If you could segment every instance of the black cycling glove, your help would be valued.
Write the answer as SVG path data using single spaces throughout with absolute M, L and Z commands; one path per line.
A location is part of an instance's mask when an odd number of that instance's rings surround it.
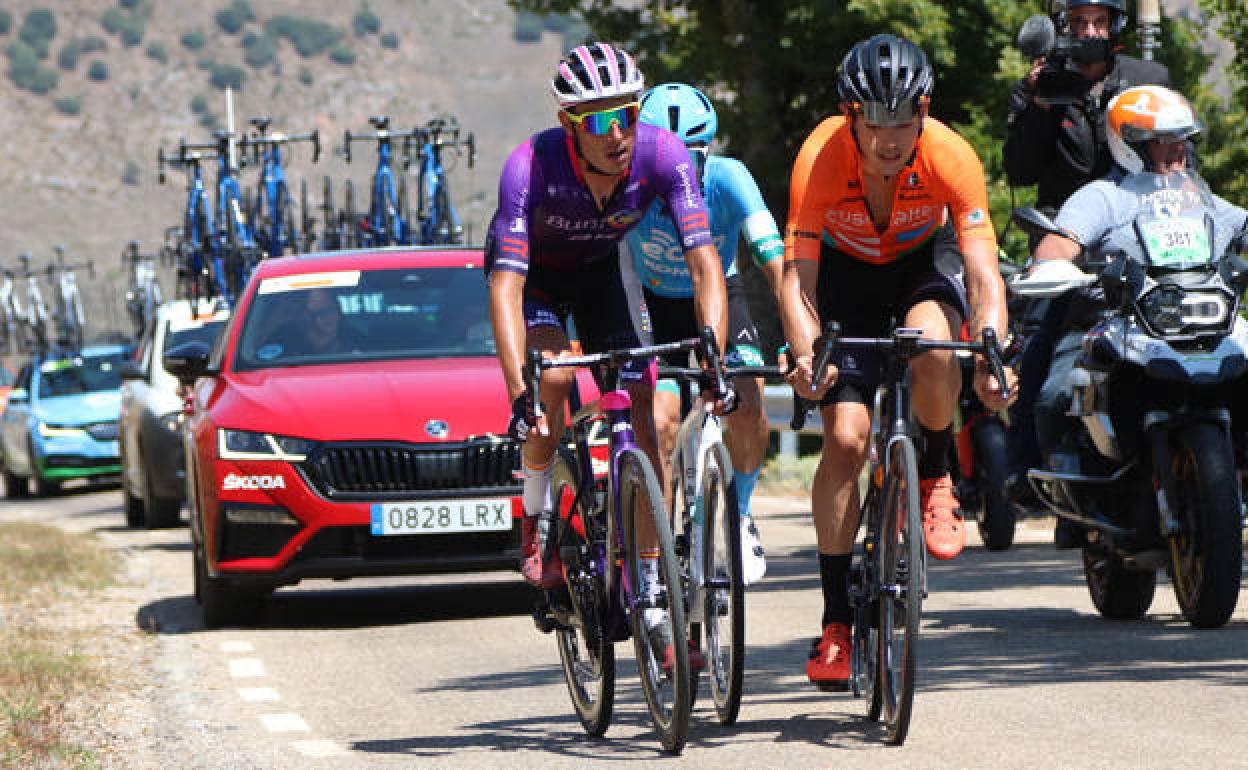
M 520 442 L 524 442 L 527 438 L 529 431 L 536 427 L 537 419 L 531 394 L 527 389 L 513 400 L 510 418 L 507 431 L 510 436 Z

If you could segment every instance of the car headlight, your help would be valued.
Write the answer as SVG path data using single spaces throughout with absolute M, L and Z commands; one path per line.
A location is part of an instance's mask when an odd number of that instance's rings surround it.
M 1233 298 L 1227 293 L 1219 290 L 1186 290 L 1176 285 L 1164 284 L 1147 291 L 1137 302 L 1144 320 L 1154 331 L 1164 336 L 1221 332 L 1229 329 L 1232 313 Z
M 280 460 L 290 462 L 303 462 L 307 454 L 314 446 L 314 442 L 303 439 L 241 430 L 219 429 L 219 456 L 223 459 L 247 459 Z
M 55 424 L 40 421 L 38 424 L 38 431 L 41 436 L 45 438 L 62 437 L 70 437 L 83 435 L 86 431 L 80 427 Z

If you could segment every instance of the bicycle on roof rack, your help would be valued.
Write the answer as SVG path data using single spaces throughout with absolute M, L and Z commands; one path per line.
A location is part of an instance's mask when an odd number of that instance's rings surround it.
M 64 248 L 59 245 L 54 247 L 56 255 L 55 262 L 46 268 L 48 278 L 55 288 L 55 310 L 53 314 L 53 323 L 56 344 L 77 352 L 84 346 L 86 321 L 81 294 L 78 288 L 74 271 L 85 268 L 94 279 L 94 266 L 92 260 L 77 264 L 66 264 L 65 259 Z
M 0 329 L 0 354 L 10 354 L 30 351 L 25 336 L 25 312 L 21 307 L 16 288 L 16 270 L 5 268 L 0 271 L 0 321 L 3 325 Z
M 460 139 L 460 128 L 456 119 L 452 117 L 431 119 L 420 131 L 419 146 L 419 198 L 418 207 L 419 229 L 419 244 L 459 244 L 465 242 L 463 225 L 452 201 L 447 174 L 454 166 L 443 165 L 444 150 L 453 150 L 456 158 L 466 148 L 469 169 L 475 165 L 476 153 L 474 135 L 470 133 L 464 138 Z
M 311 233 L 314 228 L 308 203 L 306 181 L 301 182 L 298 226 L 296 226 L 295 208 L 283 166 L 282 146 L 295 142 L 310 142 L 313 146 L 313 162 L 318 163 L 321 149 L 319 131 L 315 129 L 309 133 L 286 135 L 268 132 L 272 120 L 267 117 L 254 117 L 249 120 L 256 134 L 239 141 L 240 150 L 251 152 L 251 164 L 259 166 L 261 172 L 254 200 L 248 212 L 257 246 L 265 256 L 276 257 L 288 252 L 299 253 L 310 249 L 313 241 Z
M 354 192 L 352 182 L 347 180 L 344 186 L 346 203 L 343 216 L 351 226 L 355 239 L 352 245 L 370 247 L 396 245 L 408 245 L 412 243 L 412 221 L 405 173 L 400 174 L 397 184 L 393 167 L 394 141 L 402 140 L 402 166 L 404 173 L 410 165 L 410 149 L 412 141 L 424 139 L 420 129 L 401 131 L 391 129 L 388 116 L 381 115 L 368 118 L 375 131 L 370 134 L 354 134 L 348 129 L 344 135 L 344 155 L 348 163 L 352 162 L 351 146 L 354 141 L 375 141 L 377 145 L 377 165 L 372 177 L 368 212 L 361 220 L 354 211 Z M 329 181 L 327 177 L 325 191 L 326 201 L 330 200 Z
M 48 333 L 49 319 L 47 307 L 35 273 L 30 266 L 32 256 L 27 252 L 18 256 L 21 264 L 20 276 L 23 281 L 26 296 L 27 310 L 21 317 L 24 343 L 21 348 L 27 352 L 44 352 L 48 350 Z
M 177 283 L 175 292 L 178 297 L 191 299 L 196 305 L 200 299 L 226 295 L 225 270 L 216 235 L 213 210 L 203 177 L 201 161 L 217 159 L 215 145 L 200 145 L 208 149 L 195 149 L 181 141 L 176 154 L 168 156 L 162 148 L 158 151 L 158 180 L 163 185 L 166 180 L 166 166 L 187 172 L 186 200 L 181 228 L 167 228 L 166 233 L 166 248 L 173 252 L 177 261 Z
M 140 243 L 136 240 L 131 240 L 122 251 L 121 258 L 129 280 L 125 294 L 126 308 L 134 329 L 134 340 L 141 340 L 154 321 L 156 309 L 163 301 L 156 266 L 157 255 L 140 253 Z M 163 248 L 159 257 L 163 261 L 172 255 Z

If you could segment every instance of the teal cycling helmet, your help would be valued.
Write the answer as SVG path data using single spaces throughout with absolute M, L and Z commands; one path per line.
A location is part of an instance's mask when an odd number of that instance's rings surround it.
M 696 88 L 682 83 L 664 83 L 654 87 L 643 96 L 639 121 L 673 131 L 686 145 L 707 146 L 714 139 L 718 126 L 717 115 L 709 99 Z

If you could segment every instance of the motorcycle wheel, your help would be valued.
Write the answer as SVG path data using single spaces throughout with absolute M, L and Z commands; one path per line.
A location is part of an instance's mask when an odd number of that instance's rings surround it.
M 1104 618 L 1120 620 L 1132 620 L 1141 618 L 1151 605 L 1155 591 L 1157 573 L 1153 570 L 1132 570 L 1127 568 L 1119 556 L 1086 546 L 1083 550 L 1083 563 L 1086 581 L 1093 604 Z
M 1217 628 L 1227 623 L 1235 609 L 1240 589 L 1243 555 L 1238 487 L 1231 440 L 1219 425 L 1197 422 L 1178 433 L 1172 464 L 1177 498 L 1171 506 L 1180 527 L 1179 533 L 1169 539 L 1174 590 L 1184 618 L 1196 628 Z
M 979 533 L 987 549 L 993 551 L 1008 550 L 1014 541 L 1016 527 L 1016 512 L 1006 494 L 1007 466 L 1006 428 L 1000 420 L 989 415 L 976 422 L 972 429 L 972 439 L 975 455 L 975 482 L 980 494 L 980 506 L 976 513 Z

